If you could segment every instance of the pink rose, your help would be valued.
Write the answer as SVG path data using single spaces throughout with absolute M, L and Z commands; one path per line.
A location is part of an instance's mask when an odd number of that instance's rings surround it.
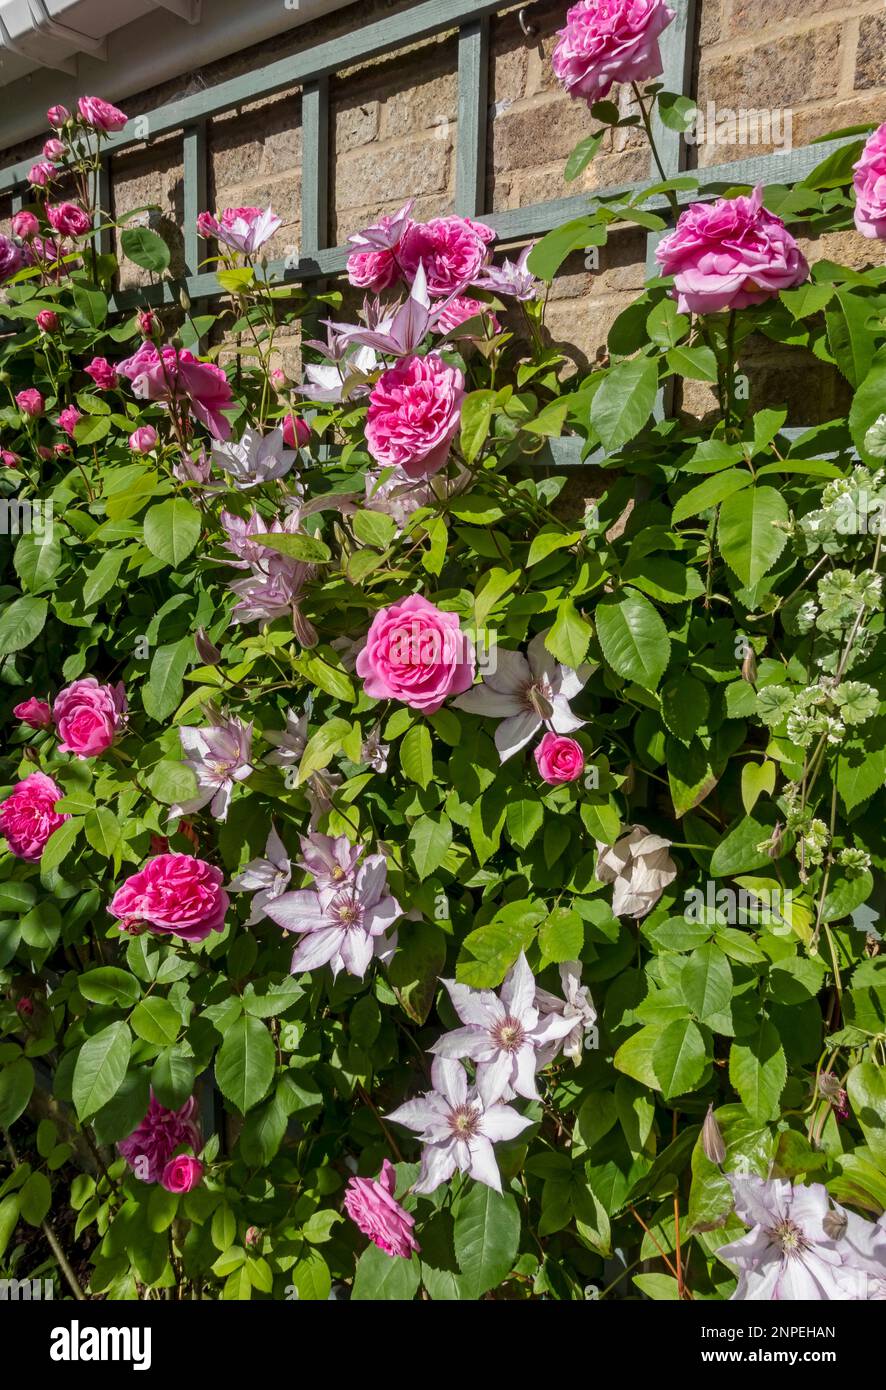
M 168 1191 L 175 1194 L 187 1193 L 197 1187 L 202 1180 L 204 1169 L 202 1162 L 191 1155 L 181 1154 L 169 1160 L 164 1167 L 160 1180 L 162 1186 Z
M 473 644 L 461 630 L 457 614 L 442 611 L 418 594 L 377 612 L 368 633 L 365 644 L 356 659 L 356 671 L 363 678 L 366 694 L 377 699 L 395 699 L 428 714 L 437 711 L 448 696 L 464 693 L 474 681 L 475 655 Z
M 447 366 L 439 355 L 431 353 L 424 357 L 406 357 L 383 373 L 371 390 L 365 432 L 369 452 L 379 464 L 401 468 L 409 478 L 418 479 L 435 473 L 446 464 L 451 442 L 459 428 L 461 407 L 464 394 L 464 378 L 460 369 Z
M 568 10 L 566 27 L 559 31 L 559 40 L 552 54 L 552 70 L 571 97 L 585 99 L 589 106 L 605 97 L 614 83 L 642 81 L 660 75 L 663 69 L 658 38 L 675 16 L 664 0 L 580 0 Z
M 51 709 L 48 703 L 33 696 L 13 708 L 13 714 L 20 720 L 35 729 L 48 728 L 52 721 Z
M 118 381 L 117 374 L 112 365 L 103 357 L 96 357 L 83 369 L 91 377 L 100 390 L 110 390 L 116 388 Z
M 11 227 L 14 234 L 24 240 L 31 240 L 39 231 L 39 221 L 34 214 L 23 209 L 12 217 Z
M 347 272 L 350 283 L 357 288 L 364 288 L 376 294 L 389 287 L 399 278 L 400 271 L 394 252 L 388 249 L 383 249 L 376 251 L 357 251 L 350 254 L 347 260 Z
M 57 138 L 51 138 L 45 142 L 43 149 L 43 154 L 47 159 L 57 161 L 64 155 L 65 147 L 63 143 Z
M 200 859 L 181 853 L 164 853 L 148 861 L 144 868 L 126 880 L 114 895 L 108 911 L 124 923 L 147 923 L 155 933 L 173 935 L 190 942 L 201 942 L 213 931 L 222 931 L 230 899 L 222 887 L 223 875 L 219 869 Z
M 57 172 L 53 164 L 46 160 L 38 162 L 29 169 L 28 178 L 29 184 L 36 187 L 45 187 L 54 180 Z
M 762 190 L 758 186 L 752 195 L 718 200 L 711 204 L 692 204 L 680 217 L 674 230 L 660 241 L 656 253 L 663 275 L 673 275 L 679 309 L 684 312 L 706 313 L 745 308 L 778 296 L 779 291 L 802 283 L 808 276 L 808 265 L 801 251 L 781 220 L 762 206 Z
M 47 121 L 50 126 L 56 129 L 63 127 L 70 118 L 70 113 L 66 107 L 60 104 L 52 106 L 47 112 Z
M 22 249 L 10 239 L 0 233 L 0 281 L 4 281 L 22 269 L 26 262 Z
M 437 315 L 434 326 L 439 333 L 452 333 L 468 320 L 478 317 L 487 317 L 495 334 L 501 331 L 501 326 L 496 316 L 487 303 L 467 296 L 459 296 L 448 301 Z
M 82 418 L 82 414 L 76 407 L 69 405 L 60 412 L 58 419 L 59 426 L 72 438 L 74 437 L 74 431 L 78 421 Z
M 196 1120 L 197 1100 L 192 1095 L 178 1111 L 170 1110 L 160 1104 L 151 1092 L 148 1112 L 134 1132 L 116 1146 L 138 1179 L 148 1183 L 156 1183 L 163 1180 L 167 1166 L 176 1149 L 187 1146 L 196 1150 L 202 1148 L 202 1140 Z
M 23 414 L 31 418 L 39 418 L 45 411 L 45 401 L 40 391 L 35 388 L 28 388 L 18 393 L 15 398 L 16 402 Z
M 122 130 L 127 123 L 128 117 L 116 107 L 100 98 L 87 96 L 79 98 L 78 107 L 80 115 L 84 122 L 95 130 L 105 133 L 112 133 Z
M 400 263 L 410 279 L 414 277 L 420 263 L 424 265 L 429 295 L 446 296 L 460 291 L 470 284 L 488 258 L 488 245 L 495 237 L 494 231 L 484 224 L 456 216 L 448 216 L 412 225 L 407 229 L 399 248 Z
M 159 325 L 156 316 L 150 309 L 146 311 L 138 311 L 137 320 L 139 331 L 145 339 L 152 339 L 156 336 Z
M 538 769 L 543 780 L 552 785 L 576 780 L 581 775 L 585 765 L 584 753 L 581 746 L 573 739 L 547 731 L 533 752 Z
M 59 751 L 73 753 L 81 758 L 98 756 L 111 746 L 125 710 L 125 700 L 122 684 L 115 687 L 103 686 L 92 676 L 75 681 L 57 695 L 53 706 L 52 715 L 60 738 Z
M 41 331 L 45 333 L 54 333 L 58 331 L 60 324 L 59 316 L 55 311 L 49 310 L 40 310 L 36 316 L 36 322 Z
M 414 1219 L 394 1198 L 396 1175 L 393 1165 L 385 1158 L 378 1180 L 354 1176 L 349 1180 L 344 1199 L 345 1210 L 363 1234 L 388 1255 L 410 1258 L 413 1252 L 418 1252 L 420 1247 L 413 1235 Z
M 17 857 L 30 862 L 38 861 L 50 836 L 70 816 L 54 811 L 54 804 L 65 795 L 53 779 L 40 772 L 34 772 L 19 782 L 13 791 L 0 805 L 0 833 L 6 838 L 10 852 Z
M 74 237 L 86 234 L 91 228 L 91 221 L 87 213 L 81 207 L 69 202 L 64 202 L 56 205 L 47 205 L 46 212 L 47 218 L 52 228 L 62 235 Z
M 308 443 L 311 436 L 310 426 L 300 417 L 294 414 L 290 414 L 285 417 L 282 427 L 284 442 L 288 448 L 304 448 Z
M 886 124 L 882 124 L 868 139 L 859 160 L 854 166 L 854 185 L 856 196 L 854 217 L 857 230 L 868 239 L 886 239 Z
M 5 468 L 17 468 L 21 461 L 20 456 L 13 451 L 7 450 L 0 450 L 0 460 Z
M 159 349 L 146 340 L 133 356 L 118 364 L 118 372 L 131 381 L 133 392 L 138 399 L 156 401 L 185 400 L 193 414 L 215 438 L 224 441 L 230 437 L 231 423 L 221 411 L 233 404 L 233 393 L 224 371 L 214 364 L 200 361 L 189 351 L 167 345 Z
M 131 450 L 144 454 L 151 452 L 156 446 L 158 438 L 156 430 L 151 426 L 142 426 L 135 430 L 129 437 L 128 443 Z

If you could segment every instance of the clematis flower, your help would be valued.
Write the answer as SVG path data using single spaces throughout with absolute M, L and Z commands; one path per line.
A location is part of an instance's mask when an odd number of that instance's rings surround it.
M 361 761 L 378 773 L 383 773 L 387 770 L 390 745 L 381 742 L 380 728 L 376 726 L 362 743 L 360 756 Z
M 194 771 L 198 785 L 197 795 L 186 802 L 172 807 L 169 814 L 173 817 L 191 814 L 210 803 L 210 813 L 218 820 L 225 821 L 235 783 L 245 779 L 254 771 L 250 762 L 253 725 L 245 725 L 238 719 L 224 715 L 211 705 L 205 711 L 214 722 L 208 726 L 198 728 L 183 726 L 178 730 L 186 764 Z
M 431 321 L 431 305 L 424 268 L 419 264 L 408 296 L 402 304 L 382 317 L 371 327 L 330 322 L 328 327 L 354 344 L 376 349 L 386 354 L 401 357 L 414 352 L 428 333 Z
M 536 1006 L 536 982 L 522 951 L 502 984 L 499 995 L 490 990 L 476 990 L 452 980 L 443 980 L 455 1010 L 465 1026 L 443 1035 L 429 1050 L 439 1056 L 456 1059 L 469 1058 L 475 1062 L 477 1091 L 485 1108 L 501 1100 L 511 1100 L 516 1093 L 532 1100 L 539 1098 L 535 1082 L 539 1049 L 570 1034 L 574 1025 L 574 1020 L 552 1012 L 542 1019 Z
M 395 252 L 404 235 L 412 226 L 411 213 L 415 199 L 411 199 L 394 215 L 383 215 L 378 222 L 349 237 L 348 242 L 354 249 L 348 258 L 347 269 L 350 282 L 357 287 L 369 289 L 376 294 L 393 284 L 401 273 Z
M 506 259 L 498 266 L 490 264 L 483 266 L 473 279 L 473 285 L 496 294 L 514 298 L 519 301 L 529 301 L 539 297 L 543 285 L 527 268 L 528 258 L 537 243 L 533 241 L 522 250 L 516 262 Z
M 515 1138 L 533 1123 L 505 1104 L 484 1105 L 475 1087 L 469 1087 L 466 1070 L 458 1061 L 438 1056 L 433 1061 L 431 1073 L 433 1090 L 416 1099 L 408 1101 L 389 1114 L 387 1118 L 416 1132 L 424 1145 L 419 1176 L 411 1191 L 419 1194 L 430 1194 L 458 1170 L 501 1193 L 501 1179 L 493 1148 L 494 1143 Z
M 595 873 L 596 878 L 603 883 L 614 883 L 612 910 L 614 915 L 638 918 L 646 916 L 655 905 L 666 888 L 676 877 L 677 869 L 668 852 L 671 842 L 651 833 L 645 826 L 636 825 L 610 848 L 597 841 L 598 858 Z
M 286 891 L 291 880 L 291 863 L 286 850 L 272 824 L 266 844 L 265 857 L 252 860 L 231 882 L 229 886 L 233 891 L 254 893 L 251 911 L 246 926 L 254 925 L 266 917 L 266 905 Z
M 286 712 L 286 724 L 284 730 L 264 730 L 263 738 L 274 745 L 275 751 L 265 755 L 264 761 L 269 764 L 286 768 L 293 767 L 299 763 L 304 752 L 307 740 L 308 718 L 307 711 L 297 715 L 291 707 Z
M 556 1014 L 571 1021 L 571 1030 L 563 1036 L 553 1040 L 538 1050 L 537 1069 L 541 1070 L 554 1060 L 561 1050 L 577 1066 L 582 1060 L 585 1035 L 594 1032 L 597 1014 L 587 986 L 581 985 L 581 961 L 566 961 L 559 964 L 559 971 L 564 998 L 560 998 L 541 988 L 536 989 L 535 1004 L 541 1016 Z
M 583 689 L 592 669 L 585 664 L 576 672 L 557 661 L 544 645 L 545 633 L 539 633 L 529 642 L 526 655 L 498 647 L 496 651 L 496 669 L 484 675 L 482 683 L 453 701 L 454 706 L 470 713 L 502 719 L 495 735 L 495 743 L 503 763 L 528 743 L 545 724 L 559 734 L 567 734 L 584 725 L 584 721 L 573 715 L 568 702 Z
M 291 974 L 313 970 L 330 963 L 334 978 L 342 969 L 362 979 L 374 955 L 390 958 L 395 944 L 383 938 L 402 912 L 400 905 L 387 891 L 387 864 L 383 854 L 368 855 L 358 866 L 352 877 L 339 885 L 286 893 L 267 905 L 267 915 L 285 930 L 300 933 L 302 937 L 292 956 Z
M 720 1247 L 717 1257 L 738 1267 L 739 1280 L 732 1301 L 831 1301 L 868 1300 L 870 1283 L 886 1277 L 886 1232 L 877 1224 L 837 1209 L 835 1222 L 827 1189 L 821 1184 L 802 1186 L 779 1180 L 765 1180 L 757 1176 L 727 1174 L 733 1192 L 736 1214 L 752 1229 L 743 1237 Z M 827 1234 L 836 1228 L 838 1235 Z
M 314 877 L 314 888 L 318 891 L 325 889 L 339 889 L 345 884 L 353 881 L 357 865 L 363 853 L 363 845 L 353 843 L 345 836 L 332 837 L 312 831 L 308 836 L 301 836 L 300 841 L 301 857 L 297 864 Z
M 269 206 L 265 211 L 258 208 L 246 207 L 224 209 L 219 219 L 207 212 L 201 213 L 197 219 L 197 232 L 204 238 L 213 237 L 223 245 L 247 255 L 253 255 L 271 238 L 282 225 L 282 221 Z
M 284 477 L 291 469 L 296 457 L 295 452 L 284 447 L 284 433 L 282 428 L 278 428 L 264 435 L 248 426 L 240 440 L 214 444 L 211 452 L 212 460 L 230 476 L 238 489 L 245 490 Z

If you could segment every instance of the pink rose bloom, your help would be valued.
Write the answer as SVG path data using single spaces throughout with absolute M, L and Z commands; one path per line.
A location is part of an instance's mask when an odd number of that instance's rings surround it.
M 95 130 L 106 134 L 122 130 L 127 123 L 128 117 L 116 107 L 100 98 L 87 96 L 79 98 L 78 103 L 79 112 L 84 122 Z
M 21 460 L 20 456 L 13 451 L 3 449 L 0 453 L 0 460 L 5 468 L 17 468 Z
M 36 318 L 37 326 L 45 333 L 54 333 L 58 331 L 60 325 L 60 321 L 57 312 L 50 310 L 42 310 L 37 313 Z
M 103 357 L 96 357 L 83 369 L 91 377 L 100 390 L 110 390 L 116 388 L 118 381 L 117 374 L 112 365 Z
M 424 265 L 429 295 L 447 296 L 460 291 L 470 284 L 487 260 L 489 243 L 495 238 L 495 232 L 484 224 L 456 216 L 449 216 L 431 220 L 425 224 L 413 224 L 405 233 L 399 249 L 400 263 L 410 279 L 414 277 L 420 263 Z
M 585 762 L 583 750 L 576 740 L 548 731 L 534 750 L 534 755 L 538 770 L 543 780 L 552 785 L 576 780 L 584 770 Z
M 399 278 L 400 271 L 394 252 L 388 249 L 383 249 L 376 251 L 357 251 L 350 254 L 347 260 L 347 272 L 350 283 L 357 288 L 364 288 L 376 294 L 389 287 Z
M 412 1253 L 420 1251 L 420 1247 L 413 1235 L 414 1219 L 394 1198 L 396 1175 L 393 1165 L 385 1158 L 378 1180 L 354 1176 L 349 1180 L 344 1199 L 345 1210 L 363 1234 L 388 1255 L 410 1258 Z
M 487 303 L 467 296 L 459 296 L 446 303 L 436 316 L 435 325 L 436 330 L 441 333 L 451 333 L 467 320 L 480 316 L 488 318 L 494 332 L 501 332 L 501 325 Z
M 284 444 L 291 449 L 305 447 L 309 442 L 311 435 L 310 426 L 300 417 L 294 414 L 290 414 L 285 417 L 282 426 Z
M 100 685 L 93 676 L 74 681 L 57 695 L 53 706 L 52 715 L 60 738 L 59 751 L 73 753 L 81 758 L 98 756 L 111 746 L 126 706 L 122 683 L 114 687 Z
M 383 373 L 371 390 L 365 430 L 368 451 L 380 465 L 400 468 L 411 480 L 428 477 L 443 467 L 448 457 L 451 441 L 459 429 L 461 406 L 464 395 L 464 377 L 459 369 L 447 366 L 439 355 L 430 353 L 424 357 L 408 356 Z
M 164 1167 L 160 1180 L 162 1186 L 168 1191 L 174 1194 L 188 1193 L 199 1185 L 203 1177 L 204 1167 L 201 1161 L 192 1155 L 182 1154 L 169 1160 Z
M 47 218 L 52 228 L 62 235 L 74 237 L 86 234 L 91 228 L 91 222 L 87 213 L 81 208 L 71 202 L 64 202 L 56 205 L 47 205 L 46 212 Z
M 222 244 L 241 253 L 250 255 L 257 251 L 272 237 L 283 223 L 270 207 L 264 210 L 252 206 L 224 209 L 219 220 L 206 211 L 197 217 L 197 232 L 205 238 L 214 237 Z
M 170 1110 L 161 1105 L 151 1092 L 148 1111 L 141 1123 L 129 1137 L 116 1146 L 138 1179 L 148 1183 L 156 1183 L 162 1180 L 167 1165 L 177 1149 L 187 1146 L 195 1150 L 202 1148 L 202 1140 L 196 1120 L 197 1101 L 192 1095 L 178 1111 Z
M 39 232 L 39 221 L 34 214 L 23 209 L 12 217 L 11 227 L 14 234 L 24 240 L 31 240 Z
M 217 440 L 227 440 L 231 433 L 231 423 L 221 412 L 233 403 L 233 393 L 223 369 L 212 364 L 199 361 L 190 351 L 166 345 L 159 349 L 146 340 L 132 357 L 118 364 L 119 373 L 130 380 L 135 397 L 155 401 L 186 400 L 192 413 Z
M 20 720 L 35 729 L 41 729 L 48 728 L 52 722 L 51 707 L 47 702 L 32 696 L 27 700 L 13 707 L 13 714 Z
M 859 160 L 854 166 L 854 185 L 856 196 L 854 217 L 857 230 L 868 239 L 886 239 L 886 124 L 882 124 L 868 139 Z
M 26 260 L 21 248 L 4 235 L 0 234 L 0 281 L 5 281 L 25 266 Z
M 152 339 L 155 335 L 158 326 L 158 322 L 152 310 L 138 311 L 137 320 L 139 331 L 145 339 Z
M 580 0 L 568 10 L 566 27 L 559 31 L 559 40 L 552 54 L 552 67 L 556 76 L 571 97 L 585 99 L 589 106 L 605 97 L 614 83 L 643 81 L 661 74 L 663 69 L 658 38 L 675 16 L 664 0 Z
M 368 632 L 365 644 L 356 659 L 356 672 L 363 678 L 366 694 L 375 699 L 395 699 L 428 714 L 436 712 L 449 696 L 464 693 L 474 681 L 475 655 L 473 644 L 461 630 L 457 614 L 442 611 L 420 595 L 414 595 L 377 613 Z
M 397 259 L 397 250 L 405 234 L 413 225 L 411 215 L 414 200 L 410 200 L 395 213 L 382 215 L 377 222 L 350 236 L 347 241 L 354 249 L 347 260 L 347 270 L 351 284 L 359 288 L 365 288 L 377 294 L 400 278 L 401 271 Z
M 64 155 L 65 147 L 63 143 L 56 138 L 51 138 L 44 143 L 43 154 L 47 159 L 57 161 Z
M 223 875 L 219 869 L 200 859 L 181 853 L 163 853 L 148 861 L 144 868 L 126 880 L 115 894 L 108 909 L 111 914 L 123 922 L 147 923 L 155 933 L 173 935 L 190 942 L 201 942 L 213 931 L 222 931 L 230 899 L 222 887 Z
M 52 106 L 47 112 L 47 121 L 50 126 L 56 129 L 63 127 L 70 118 L 70 113 L 64 105 L 58 104 Z
M 6 838 L 10 852 L 17 857 L 30 862 L 38 861 L 50 836 L 70 816 L 54 811 L 54 805 L 65 794 L 54 780 L 41 772 L 34 772 L 19 782 L 13 791 L 0 805 L 0 833 Z
M 32 418 L 39 418 L 45 411 L 45 401 L 40 391 L 35 388 L 27 388 L 16 395 L 15 400 L 21 411 L 26 415 Z
M 52 163 L 44 160 L 36 163 L 29 169 L 28 178 L 29 184 L 36 187 L 45 187 L 54 180 L 57 171 Z
M 72 438 L 74 437 L 74 431 L 77 423 L 82 417 L 81 412 L 71 405 L 63 409 L 60 413 L 58 419 L 59 426 Z
M 680 217 L 674 230 L 661 240 L 656 251 L 662 274 L 675 276 L 675 294 L 681 312 L 707 313 L 746 308 L 777 296 L 780 291 L 803 283 L 810 272 L 803 254 L 781 220 L 762 206 L 762 189 L 757 186 L 752 195 L 718 200 L 711 204 L 692 204 Z
M 138 453 L 147 454 L 156 447 L 158 436 L 156 430 L 151 426 L 142 426 L 135 430 L 129 437 L 128 443 L 131 450 Z

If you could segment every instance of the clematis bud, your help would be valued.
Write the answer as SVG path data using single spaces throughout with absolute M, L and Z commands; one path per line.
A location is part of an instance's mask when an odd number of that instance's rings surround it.
M 756 682 L 757 670 L 755 654 L 752 647 L 748 647 L 748 651 L 744 658 L 741 668 L 741 678 L 748 683 Z
M 848 1217 L 846 1212 L 832 1210 L 827 1212 L 823 1219 L 822 1224 L 824 1233 L 830 1240 L 839 1241 L 844 1237 L 848 1224 Z
M 184 287 L 182 287 L 179 292 L 179 303 L 184 312 L 189 312 L 191 308 L 191 299 Z
M 215 666 L 221 659 L 221 652 L 211 641 L 202 627 L 197 630 L 194 638 L 196 650 L 204 664 Z
M 726 1157 L 726 1146 L 720 1129 L 713 1111 L 713 1105 L 709 1104 L 702 1130 L 702 1145 L 705 1155 L 709 1161 L 721 1167 Z

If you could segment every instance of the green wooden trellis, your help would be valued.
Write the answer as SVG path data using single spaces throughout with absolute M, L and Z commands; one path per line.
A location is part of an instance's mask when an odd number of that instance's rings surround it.
M 542 235 L 563 222 L 587 212 L 596 195 L 583 194 L 490 214 L 484 208 L 490 16 L 508 7 L 499 0 L 422 0 L 410 8 L 165 105 L 134 120 L 108 141 L 102 174 L 105 190 L 110 186 L 110 156 L 143 141 L 145 121 L 151 137 L 183 132 L 185 289 L 193 302 L 220 294 L 214 274 L 200 272 L 201 245 L 195 229 L 196 213 L 206 206 L 208 119 L 297 86 L 302 88 L 302 151 L 301 247 L 297 263 L 272 262 L 270 274 L 289 281 L 308 282 L 339 273 L 345 269 L 348 247 L 328 247 L 329 77 L 341 70 L 454 29 L 458 32 L 458 108 L 455 209 L 461 215 L 481 217 L 495 229 L 501 242 L 515 242 Z M 711 194 L 731 184 L 796 183 L 851 137 L 693 170 L 700 180 L 700 193 L 678 195 L 683 201 Z M 665 89 L 690 94 L 695 29 L 695 0 L 672 0 L 678 15 L 661 38 Z M 686 166 L 683 137 L 656 121 L 656 139 L 666 176 L 675 176 Z M 177 302 L 179 287 L 165 282 L 159 286 L 121 292 L 112 299 L 111 309 L 124 310 L 146 303 Z M 0 170 L 0 191 L 20 207 L 32 159 Z M 599 190 L 599 197 L 640 191 L 649 180 Z M 653 267 L 657 233 L 647 237 L 647 266 Z M 664 198 L 650 200 L 650 207 L 666 206 Z

